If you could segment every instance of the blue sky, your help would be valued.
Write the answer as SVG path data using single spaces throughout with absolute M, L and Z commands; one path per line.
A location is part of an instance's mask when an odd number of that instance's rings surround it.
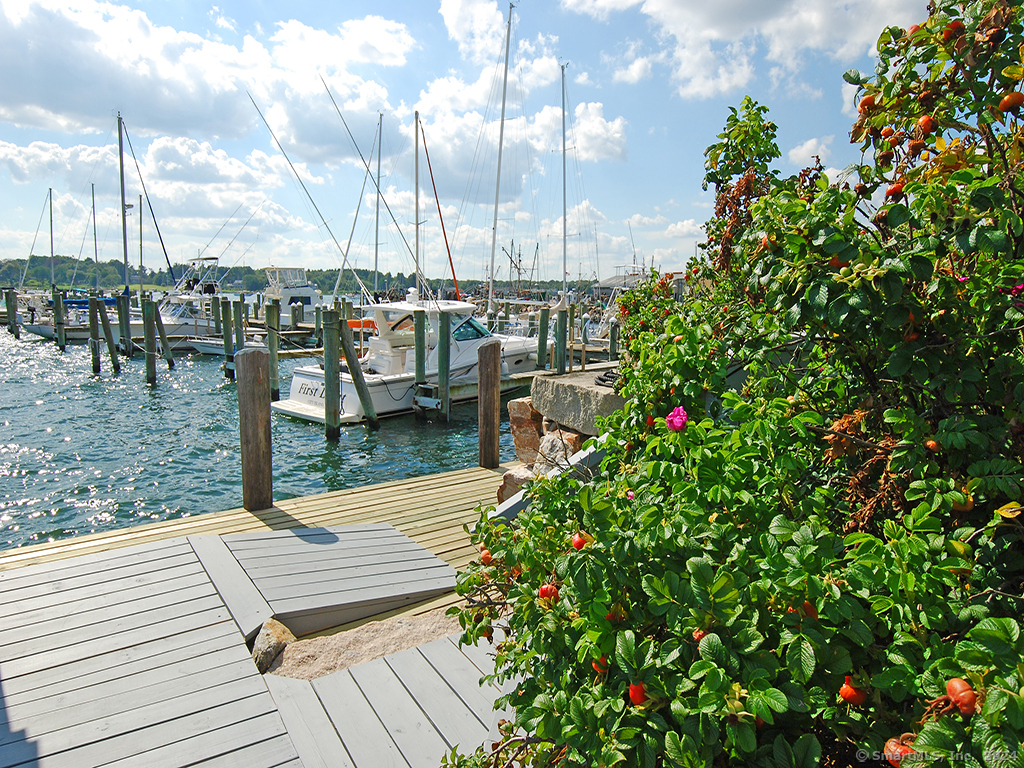
M 375 131 L 383 113 L 382 191 L 396 221 L 382 207 L 377 250 L 381 271 L 411 273 L 414 238 L 413 113 L 418 108 L 456 273 L 460 279 L 483 279 L 489 270 L 494 210 L 500 79 L 508 5 L 484 0 L 389 2 L 196 3 L 147 0 L 125 4 L 74 0 L 0 0 L 0 260 L 28 255 L 50 186 L 54 190 L 55 251 L 91 258 L 90 183 L 96 187 L 100 260 L 121 257 L 115 113 L 122 113 L 173 263 L 204 250 L 228 265 L 338 268 L 342 257 L 299 187 L 246 94 L 260 106 L 351 262 L 364 269 L 374 266 L 375 197 L 363 166 L 320 80 L 326 80 L 362 151 L 376 174 Z M 561 68 L 565 63 L 568 100 L 566 261 L 570 279 L 604 277 L 633 262 L 670 270 L 685 266 L 712 208 L 712 193 L 702 191 L 703 150 L 721 130 L 729 108 L 749 94 L 768 107 L 779 128 L 780 170 L 795 173 L 817 151 L 828 168 L 840 169 L 859 158 L 847 135 L 854 116 L 853 94 L 840 75 L 851 67 L 870 70 L 875 39 L 885 24 L 909 25 L 926 17 L 925 0 L 523 0 L 513 12 L 511 58 L 498 211 L 496 277 L 514 275 L 510 251 L 525 278 L 562 278 Z M 424 273 L 434 279 L 451 273 L 430 177 L 420 149 L 420 250 Z M 129 258 L 138 263 L 138 173 L 128 156 Z M 143 260 L 152 269 L 164 262 L 149 216 L 143 220 Z M 44 215 L 33 254 L 49 255 L 48 217 Z

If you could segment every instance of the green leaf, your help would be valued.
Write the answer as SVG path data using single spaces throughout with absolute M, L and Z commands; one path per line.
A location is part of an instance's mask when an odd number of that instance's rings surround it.
M 789 645 L 786 654 L 786 664 L 793 678 L 799 682 L 807 682 L 813 674 L 816 662 L 813 648 L 806 638 L 800 637 Z
M 843 75 L 843 79 L 848 83 L 854 85 L 862 85 L 865 81 L 865 76 L 856 69 L 848 69 Z
M 910 220 L 910 212 L 908 208 L 900 202 L 889 206 L 886 218 L 886 223 L 891 227 L 896 228 Z
M 785 693 L 778 689 L 774 688 L 770 688 L 761 692 L 761 696 L 770 708 L 776 712 L 781 713 L 789 710 L 789 702 Z
M 799 737 L 793 745 L 793 755 L 795 768 L 816 768 L 820 761 L 821 757 L 821 746 L 814 734 L 806 733 Z
M 773 745 L 773 755 L 775 764 L 777 768 L 795 768 L 795 764 L 793 751 L 789 744 L 786 740 L 784 735 L 780 734 L 775 739 Z
M 631 630 L 624 630 L 617 635 L 616 640 L 616 659 L 618 666 L 622 669 L 627 671 L 631 676 L 635 676 L 637 670 L 635 662 L 636 651 L 635 636 Z

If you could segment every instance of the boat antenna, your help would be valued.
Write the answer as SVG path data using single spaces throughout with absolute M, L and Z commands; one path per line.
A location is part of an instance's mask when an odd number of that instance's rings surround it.
M 176 280 L 166 247 L 164 243 L 150 198 L 144 182 L 139 164 L 134 152 L 126 126 L 124 132 L 125 137 L 128 141 L 129 148 L 136 166 L 143 192 L 162 248 L 168 268 L 171 283 L 174 284 Z M 140 209 L 140 227 L 141 225 L 142 212 Z
M 500 195 L 501 161 L 502 157 L 503 134 L 505 117 L 510 42 L 511 34 L 512 12 L 515 6 L 510 2 L 507 25 L 501 108 L 500 113 L 497 162 L 497 171 L 494 212 L 492 231 L 492 240 L 490 260 L 490 275 L 488 291 L 488 311 L 494 311 L 493 297 L 498 210 Z
M 370 168 L 369 164 L 363 155 L 327 83 L 321 74 L 321 79 L 336 111 L 360 159 L 369 174 Z M 416 257 L 396 218 L 379 187 L 379 179 L 373 179 L 376 190 L 388 213 L 391 217 L 392 221 L 408 252 L 416 261 Z M 428 283 L 425 276 L 419 273 L 417 265 L 417 276 Z
M 341 249 L 340 245 L 301 178 L 294 166 L 251 94 L 247 90 L 247 95 L 273 138 L 275 144 L 284 157 L 332 240 L 342 255 L 343 265 L 349 268 L 357 282 L 365 299 L 371 299 L 370 293 L 362 282 L 353 268 L 349 265 L 347 253 Z
M 430 176 L 441 227 L 445 242 L 452 274 L 457 299 L 461 299 L 461 293 L 459 288 L 447 235 L 444 226 L 440 204 L 433 175 L 423 127 L 421 124 L 419 128 L 423 138 L 423 147 L 428 166 L 428 172 Z

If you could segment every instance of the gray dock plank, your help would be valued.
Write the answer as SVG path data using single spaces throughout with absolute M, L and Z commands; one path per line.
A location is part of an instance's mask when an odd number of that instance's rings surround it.
M 225 542 L 233 549 L 250 547 L 257 548 L 265 547 L 268 541 L 296 542 L 322 540 L 335 541 L 341 538 L 353 538 L 363 533 L 396 530 L 391 524 L 382 523 L 365 523 L 342 526 L 328 526 L 313 528 L 295 528 L 272 531 L 259 531 L 224 535 Z
M 219 536 L 189 536 L 188 540 L 242 633 L 248 639 L 254 637 L 267 619 L 273 617 L 273 611 L 267 601 Z
M 483 742 L 488 730 L 415 647 L 384 657 L 385 661 L 430 720 L 449 748 L 459 745 L 464 753 L 471 753 Z
M 353 762 L 309 681 L 292 679 L 270 674 L 264 678 L 294 745 L 305 768 L 354 768 Z
M 327 548 L 309 553 L 302 553 L 299 558 L 293 553 L 281 556 L 269 556 L 251 561 L 241 559 L 249 576 L 270 579 L 283 574 L 315 573 L 324 568 L 344 570 L 357 568 L 388 560 L 399 561 L 406 559 L 433 557 L 432 553 L 410 539 L 394 542 L 390 548 L 367 547 L 347 550 L 347 558 L 339 562 L 337 552 Z
M 351 668 L 349 672 L 396 744 L 411 768 L 436 768 L 447 749 L 447 745 L 426 715 L 383 659 L 377 659 Z
M 356 768 L 410 768 L 408 763 L 347 669 L 312 681 L 312 685 L 342 740 Z
M 125 677 L 158 666 L 164 666 L 177 663 L 189 664 L 193 658 L 225 647 L 240 639 L 237 627 L 225 611 L 219 620 L 203 627 L 176 633 L 172 632 L 165 636 L 119 650 L 80 659 L 72 664 L 45 668 L 36 672 L 15 677 L 8 677 L 6 665 L 0 661 L 0 680 L 2 680 L 4 701 L 9 704 L 56 697 L 63 692 L 99 685 L 112 678 Z
M 453 635 L 448 638 L 484 675 L 493 674 L 495 663 L 493 647 L 482 638 L 477 645 L 463 645 L 459 643 L 459 635 Z
M 101 654 L 127 649 L 158 639 L 179 634 L 183 631 L 231 619 L 230 615 L 226 608 L 220 607 L 202 612 L 189 615 L 186 622 L 179 619 L 170 619 L 157 623 L 148 624 L 116 635 L 97 638 L 95 643 L 90 649 L 92 653 Z M 83 652 L 73 646 L 66 648 L 59 648 L 15 659 L 0 662 L 0 676 L 6 683 L 13 678 L 54 667 L 79 662 Z
M 446 681 L 484 726 L 489 726 L 492 718 L 494 700 L 500 693 L 494 686 L 480 684 L 481 673 L 479 669 L 447 638 L 442 638 L 418 647 L 423 656 Z

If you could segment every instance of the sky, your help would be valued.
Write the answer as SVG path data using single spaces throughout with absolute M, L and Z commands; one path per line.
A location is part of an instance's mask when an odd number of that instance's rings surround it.
M 873 70 L 874 43 L 885 25 L 907 26 L 926 17 L 926 0 L 524 0 L 512 10 L 504 122 L 500 118 L 509 5 L 489 0 L 442 0 L 242 2 L 43 0 L 0 0 L 0 260 L 50 255 L 49 189 L 52 193 L 54 251 L 62 255 L 122 259 L 117 114 L 124 118 L 128 259 L 158 270 L 165 260 L 147 203 L 139 222 L 140 173 L 172 264 L 200 255 L 220 257 L 221 266 L 339 268 L 344 263 L 395 274 L 413 272 L 417 249 L 414 114 L 419 111 L 419 260 L 423 274 L 438 279 L 483 280 L 493 267 L 496 279 L 601 280 L 636 265 L 670 271 L 684 268 L 713 209 L 713 190 L 703 191 L 704 150 L 722 130 L 729 110 L 748 94 L 766 106 L 779 128 L 780 172 L 796 173 L 817 153 L 833 178 L 860 155 L 848 135 L 855 116 L 854 89 L 841 80 L 846 69 Z M 91 211 L 93 187 L 96 204 L 95 247 Z

